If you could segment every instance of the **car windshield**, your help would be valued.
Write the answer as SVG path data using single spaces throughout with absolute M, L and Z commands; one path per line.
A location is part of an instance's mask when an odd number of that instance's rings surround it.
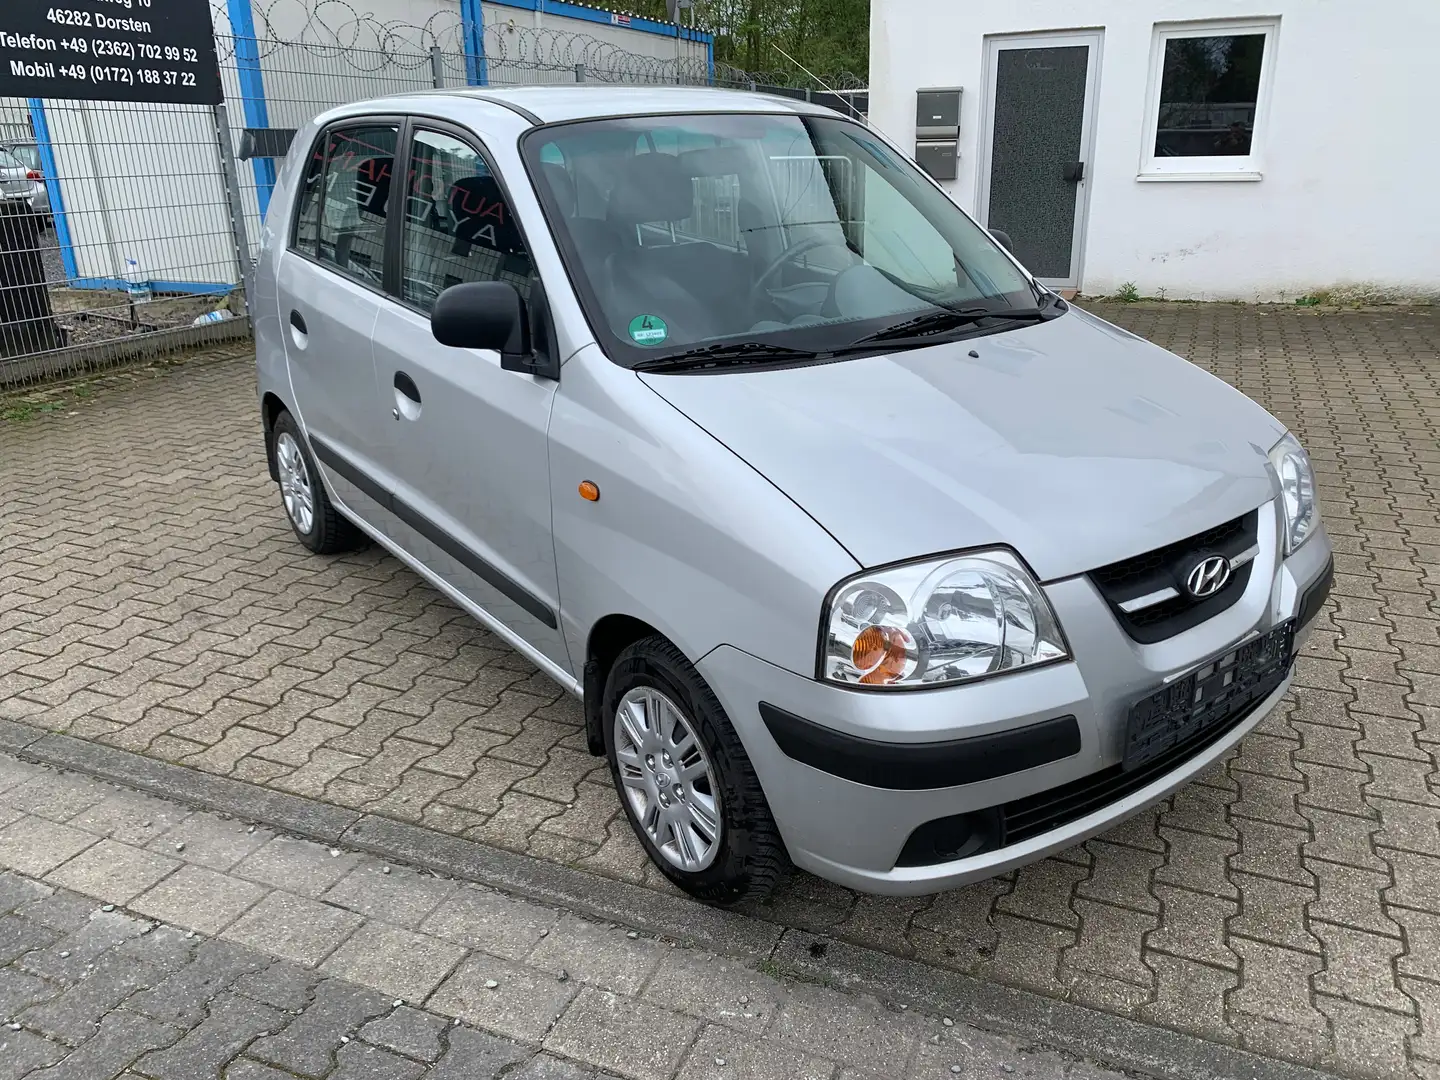
M 534 129 L 523 141 L 527 162 L 593 328 L 610 357 L 631 367 L 681 353 L 750 351 L 783 359 L 786 352 L 835 350 L 891 328 L 907 329 L 958 314 L 973 332 L 976 312 L 1036 310 L 1037 289 L 996 244 L 913 166 L 863 126 L 836 118 L 782 114 L 715 114 L 606 119 Z
M 15 155 L 13 151 L 0 147 L 0 169 L 13 170 L 27 170 L 27 167 L 23 161 Z

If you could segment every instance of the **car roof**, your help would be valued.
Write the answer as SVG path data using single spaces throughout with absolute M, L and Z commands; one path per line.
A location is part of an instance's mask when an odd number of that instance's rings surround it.
M 472 87 L 404 93 L 344 106 L 342 112 L 411 112 L 423 98 L 427 109 L 443 108 L 447 102 L 457 107 L 476 100 L 500 105 L 536 124 L 624 116 L 676 113 L 719 112 L 775 113 L 840 115 L 832 110 L 797 99 L 739 90 L 704 87 L 648 86 L 617 86 L 597 83 L 564 86 Z

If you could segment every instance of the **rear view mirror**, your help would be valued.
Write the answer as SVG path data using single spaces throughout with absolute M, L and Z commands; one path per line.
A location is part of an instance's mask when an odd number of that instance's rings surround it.
M 529 353 L 528 321 L 525 316 L 524 303 L 517 290 L 507 282 L 487 281 L 460 283 L 445 289 L 435 301 L 431 315 L 432 334 L 440 343 L 451 347 L 494 350 L 506 354 Z
M 435 301 L 431 314 L 432 334 L 439 343 L 453 347 L 499 351 L 503 369 L 554 379 L 559 379 L 559 366 L 553 356 L 543 290 L 537 284 L 532 292 L 536 312 L 527 312 L 526 303 L 514 286 L 507 282 L 487 281 L 456 284 L 444 290 Z M 534 348 L 534 324 L 540 323 L 540 352 Z
M 1013 253 L 1014 249 L 1012 240 L 1007 232 L 997 229 L 990 229 L 989 231 L 991 236 L 1009 252 Z

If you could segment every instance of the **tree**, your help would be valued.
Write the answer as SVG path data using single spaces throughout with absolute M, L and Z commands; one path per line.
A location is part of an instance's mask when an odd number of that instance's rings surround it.
M 864 78 L 868 68 L 869 0 L 696 0 L 696 7 L 682 16 L 687 26 L 693 16 L 696 28 L 715 35 L 715 60 L 755 73 L 776 72 L 795 85 L 809 85 L 811 81 L 773 46 L 777 45 L 806 68 L 825 80 L 846 71 Z M 666 0 L 630 0 L 638 14 L 664 21 L 668 18 Z

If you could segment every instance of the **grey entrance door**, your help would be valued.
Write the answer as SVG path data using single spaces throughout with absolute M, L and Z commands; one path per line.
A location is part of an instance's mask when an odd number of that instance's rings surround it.
M 991 41 L 987 156 L 983 192 L 986 225 L 1010 234 L 1017 257 L 1038 278 L 1050 285 L 1073 287 L 1079 284 L 1095 63 L 1099 44 L 1098 34 L 1003 40 Z

